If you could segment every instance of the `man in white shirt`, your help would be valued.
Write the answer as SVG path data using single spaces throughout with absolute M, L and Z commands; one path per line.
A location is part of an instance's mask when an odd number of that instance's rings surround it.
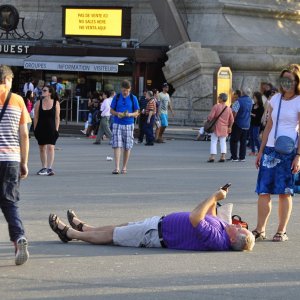
M 25 83 L 23 89 L 23 93 L 25 97 L 26 95 L 29 90 L 33 92 L 34 91 L 34 87 L 33 82 L 35 81 L 31 78 L 29 78 L 28 82 Z
M 109 97 L 104 99 L 101 105 L 100 112 L 101 110 L 101 118 L 99 127 L 96 140 L 93 144 L 101 144 L 101 141 L 104 133 L 106 137 L 110 139 L 112 134 L 110 128 L 110 122 L 109 124 L 111 114 L 110 112 L 110 108 L 112 100 L 115 95 L 115 91 L 111 91 Z M 103 97 L 107 97 L 109 93 L 105 92 L 104 91 L 103 96 Z

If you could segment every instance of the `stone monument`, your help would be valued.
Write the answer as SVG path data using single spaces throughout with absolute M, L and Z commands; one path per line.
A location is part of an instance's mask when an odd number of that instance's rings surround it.
M 279 0 L 199 0 L 197 1 L 176 1 L 177 8 L 185 22 L 188 34 L 192 42 L 187 42 L 176 47 L 167 52 L 168 59 L 163 70 L 166 78 L 174 87 L 173 102 L 177 115 L 174 121 L 180 124 L 201 124 L 206 117 L 213 103 L 213 73 L 220 65 L 230 67 L 233 73 L 233 89 L 239 89 L 246 86 L 254 91 L 258 90 L 262 81 L 270 82 L 276 85 L 276 79 L 281 69 L 286 65 L 292 63 L 300 63 L 300 2 L 292 0 L 287 1 Z

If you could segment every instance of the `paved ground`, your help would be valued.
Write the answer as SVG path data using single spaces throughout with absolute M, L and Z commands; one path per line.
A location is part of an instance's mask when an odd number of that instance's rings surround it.
M 68 208 L 72 208 L 84 219 L 93 224 L 101 225 L 124 222 L 154 215 L 160 215 L 175 211 L 190 210 L 202 199 L 215 189 L 228 181 L 233 182 L 228 201 L 234 202 L 234 212 L 242 215 L 254 228 L 256 217 L 256 197 L 254 190 L 257 172 L 253 164 L 254 158 L 250 158 L 244 163 L 206 164 L 209 148 L 209 142 L 181 141 L 173 140 L 161 145 L 150 147 L 135 145 L 129 166 L 128 175 L 112 176 L 113 162 L 106 161 L 106 156 L 112 156 L 112 151 L 105 141 L 101 146 L 92 145 L 92 141 L 84 138 L 61 138 L 57 145 L 55 169 L 58 175 L 51 177 L 40 177 L 34 174 L 40 167 L 36 142 L 31 138 L 30 169 L 30 177 L 22 183 L 22 193 L 21 210 L 30 243 L 30 260 L 26 265 L 19 267 L 13 266 L 13 248 L 8 239 L 6 224 L 2 216 L 0 224 L 0 299 L 16 299 L 154 299 L 273 299 L 298 299 L 300 290 L 300 253 L 299 220 L 300 212 L 299 195 L 295 199 L 293 214 L 288 231 L 290 241 L 283 243 L 264 242 L 258 243 L 252 253 L 226 252 L 192 252 L 161 249 L 140 249 L 89 245 L 78 242 L 62 244 L 50 229 L 48 223 L 48 214 L 53 211 L 65 219 L 65 213 Z M 277 218 L 276 213 L 277 201 L 274 201 L 274 209 L 268 227 L 268 233 L 270 237 L 275 233 Z

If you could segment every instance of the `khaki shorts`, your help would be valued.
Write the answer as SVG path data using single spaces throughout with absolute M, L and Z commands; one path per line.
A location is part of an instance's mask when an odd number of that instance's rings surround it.
M 161 246 L 159 239 L 158 232 L 158 223 L 161 217 L 156 216 L 154 217 L 148 218 L 142 221 L 128 223 L 128 225 L 120 227 L 115 227 L 113 234 L 113 241 L 114 245 L 129 247 L 139 247 L 156 248 L 160 248 Z

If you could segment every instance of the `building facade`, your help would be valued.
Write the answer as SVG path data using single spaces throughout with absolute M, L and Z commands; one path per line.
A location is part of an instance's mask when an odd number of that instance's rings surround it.
M 221 66 L 231 67 L 233 75 L 233 88 L 249 87 L 254 91 L 258 89 L 261 81 L 271 82 L 275 84 L 279 72 L 284 65 L 299 62 L 300 44 L 300 3 L 295 0 L 220 0 L 174 1 L 190 40 L 189 42 L 179 45 L 168 43 L 168 35 L 173 29 L 158 21 L 154 12 L 151 0 L 127 1 L 84 1 L 84 7 L 123 7 L 130 11 L 130 18 L 126 26 L 130 34 L 125 37 L 65 36 L 63 26 L 63 6 L 83 6 L 82 1 L 63 1 L 11 0 L 7 5 L 12 5 L 18 10 L 20 17 L 24 18 L 24 28 L 35 40 L 13 38 L 2 35 L 0 41 L 0 62 L 14 66 L 20 87 L 31 76 L 37 79 L 41 78 L 47 81 L 54 75 L 71 84 L 73 90 L 80 78 L 84 78 L 90 89 L 117 89 L 121 80 L 125 78 L 132 81 L 135 94 L 140 95 L 144 88 L 159 88 L 163 81 L 167 80 L 174 87 L 173 98 L 176 116 L 173 122 L 180 124 L 199 124 L 206 118 L 208 111 L 213 103 L 213 77 L 216 69 Z M 76 63 L 84 65 L 99 65 L 95 72 L 75 68 Z M 53 64 L 69 63 L 65 69 L 54 70 Z M 117 66 L 114 72 L 107 72 L 113 70 L 105 67 L 106 65 Z M 44 33 L 43 37 L 38 39 L 40 32 Z

